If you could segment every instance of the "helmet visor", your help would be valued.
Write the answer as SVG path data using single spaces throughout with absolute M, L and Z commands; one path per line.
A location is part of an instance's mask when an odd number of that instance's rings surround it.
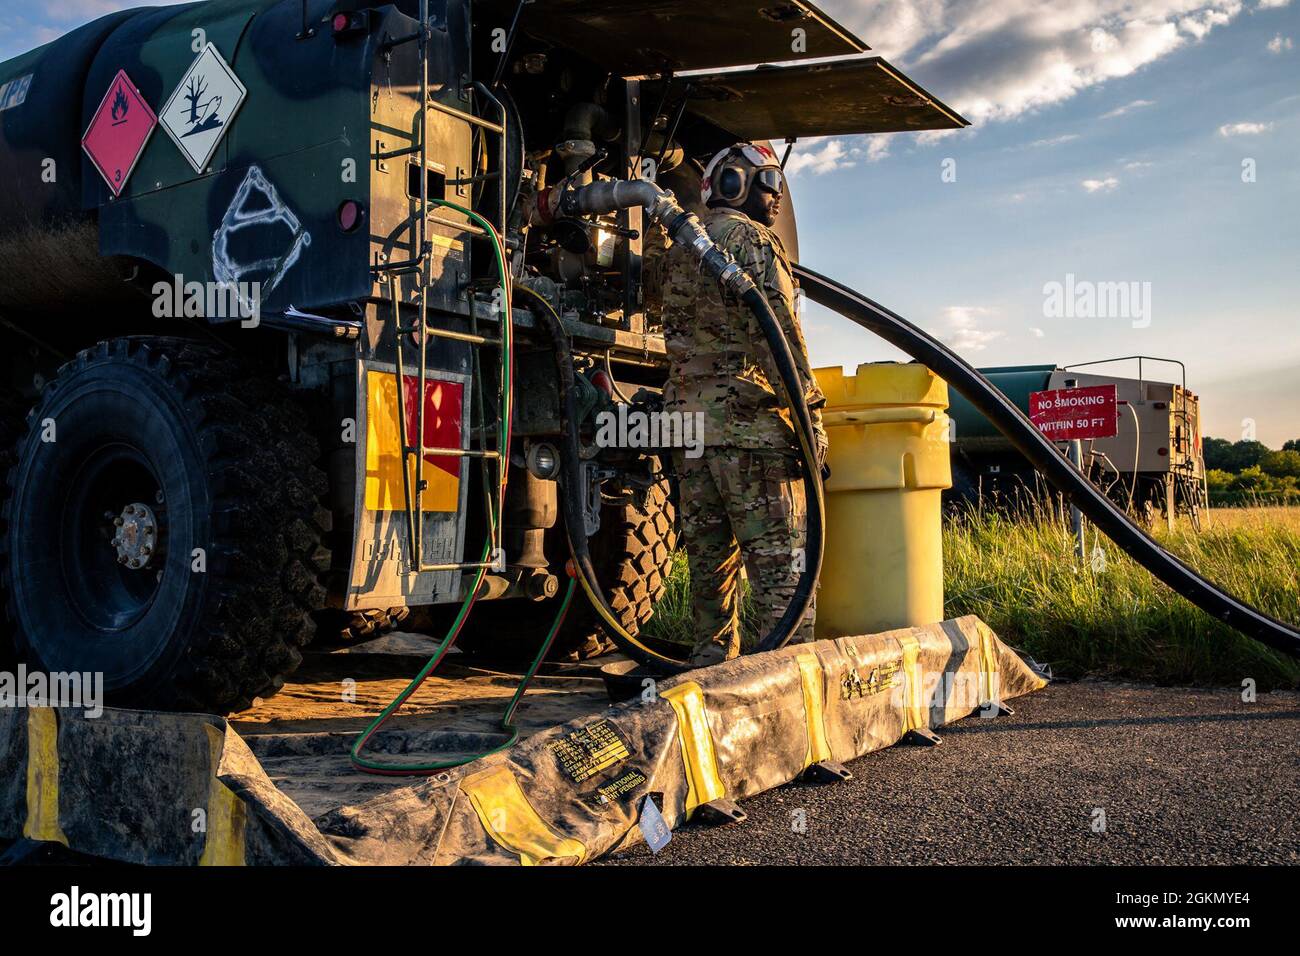
M 784 191 L 784 181 L 782 171 L 777 168 L 765 167 L 755 171 L 754 184 L 779 195 Z

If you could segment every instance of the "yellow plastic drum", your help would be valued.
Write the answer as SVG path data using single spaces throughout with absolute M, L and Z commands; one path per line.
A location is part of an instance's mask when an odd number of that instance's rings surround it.
M 920 364 L 875 363 L 859 365 L 854 376 L 837 367 L 815 369 L 816 378 L 828 400 L 823 415 L 829 439 L 828 461 L 832 474 L 826 485 L 826 548 L 817 606 L 816 637 L 837 638 L 944 620 L 941 491 L 951 486 L 950 431 L 946 383 Z

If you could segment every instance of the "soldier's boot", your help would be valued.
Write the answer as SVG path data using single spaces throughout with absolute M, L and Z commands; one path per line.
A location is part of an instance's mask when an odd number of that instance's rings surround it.
M 688 660 L 690 668 L 698 668 L 710 666 L 738 656 L 738 647 L 730 647 L 726 644 L 709 641 L 695 645 Z

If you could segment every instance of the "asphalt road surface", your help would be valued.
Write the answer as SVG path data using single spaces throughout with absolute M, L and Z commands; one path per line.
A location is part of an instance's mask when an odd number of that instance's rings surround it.
M 715 829 L 692 823 L 674 832 L 672 840 L 657 856 L 642 844 L 596 865 L 897 864 L 1185 864 L 1300 863 L 1300 817 L 1295 806 L 1300 773 L 1300 693 L 1261 693 L 1255 703 L 1243 703 L 1238 689 L 1176 689 L 1087 682 L 1055 685 L 1012 702 L 1014 716 L 991 719 L 972 717 L 940 730 L 940 747 L 892 747 L 852 762 L 853 780 L 828 786 L 793 783 L 743 801 L 747 821 Z

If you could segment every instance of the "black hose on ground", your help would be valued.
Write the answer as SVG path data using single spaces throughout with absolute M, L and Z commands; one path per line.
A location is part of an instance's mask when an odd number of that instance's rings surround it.
M 893 312 L 854 291 L 803 266 L 795 266 L 795 273 L 807 297 L 879 336 L 916 359 L 944 379 L 986 417 L 1045 478 L 1127 554 L 1188 601 L 1247 636 L 1277 650 L 1300 658 L 1300 631 L 1244 603 L 1203 578 L 1145 534 L 1063 456 L 1056 446 L 1043 436 L 1014 403 L 955 353 Z

